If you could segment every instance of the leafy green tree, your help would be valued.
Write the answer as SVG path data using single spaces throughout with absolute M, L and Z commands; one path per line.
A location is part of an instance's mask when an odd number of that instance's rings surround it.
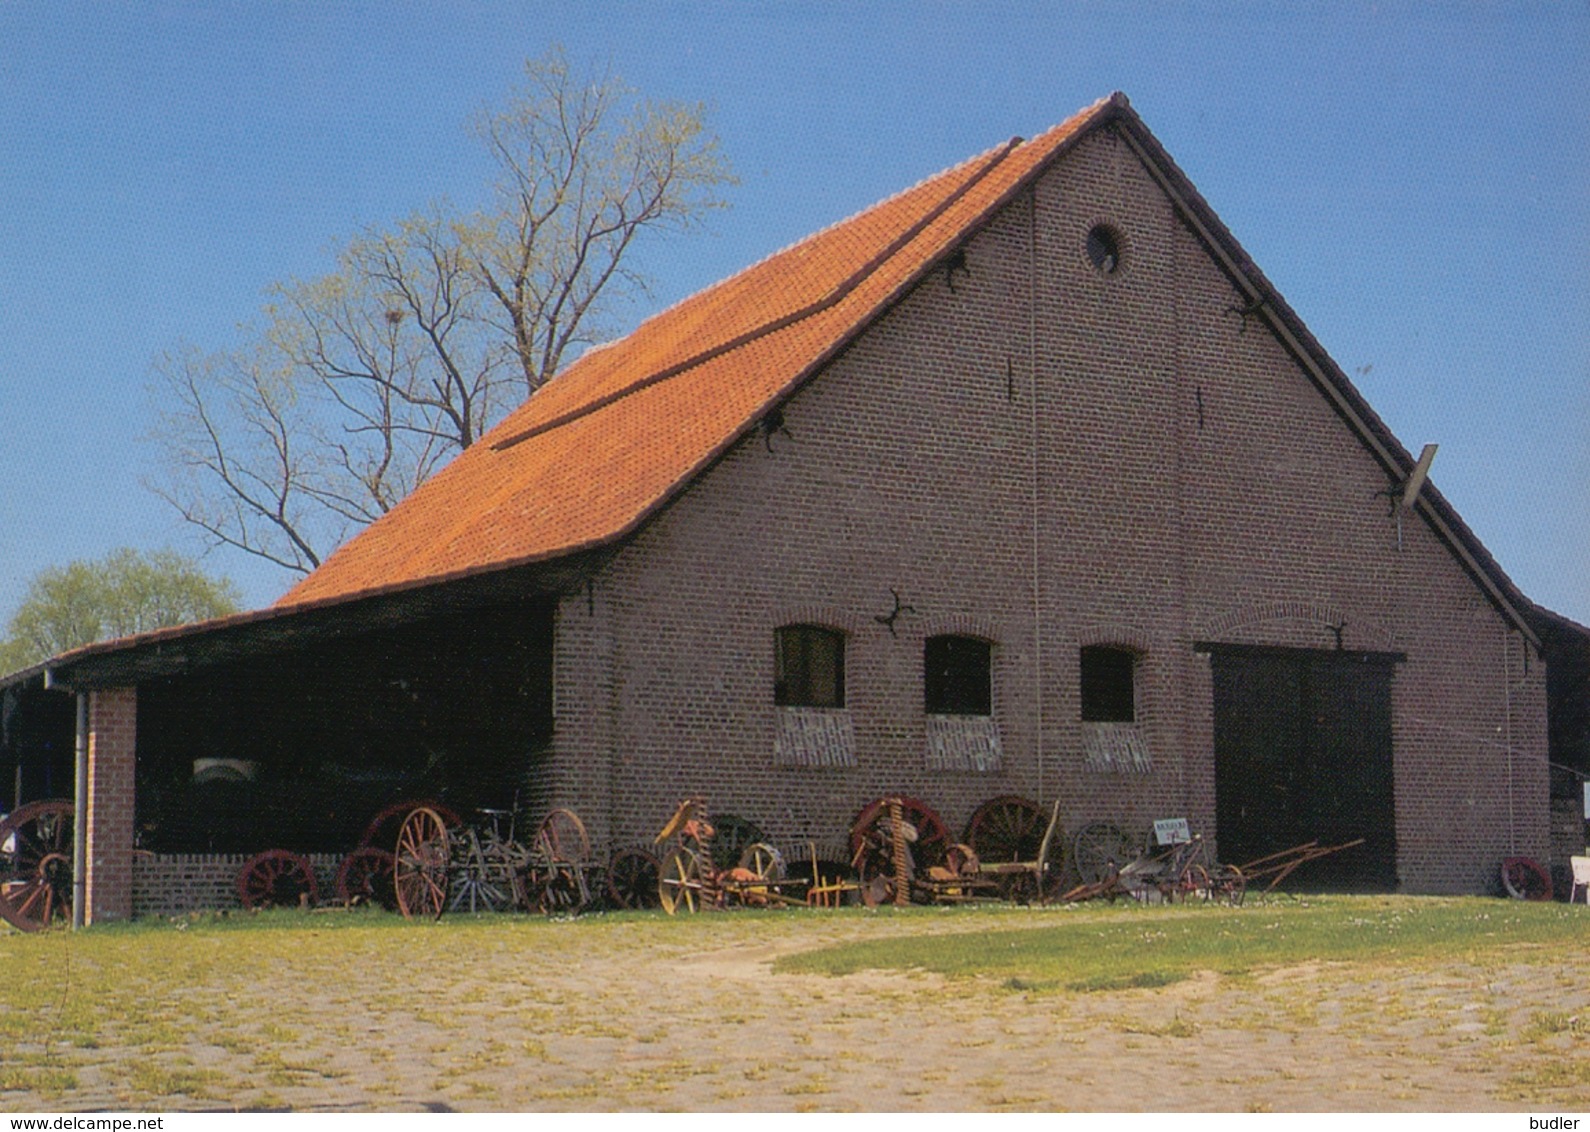
M 573 74 L 561 50 L 526 64 L 526 81 L 498 110 L 482 113 L 475 131 L 497 169 L 482 206 L 466 211 L 439 204 L 389 226 L 369 228 L 341 248 L 335 272 L 321 279 L 280 283 L 245 346 L 213 355 L 182 347 L 157 360 L 155 388 L 160 419 L 154 435 L 167 473 L 153 487 L 216 544 L 237 548 L 305 574 L 356 528 L 378 517 L 551 377 L 576 351 L 613 334 L 618 306 L 646 292 L 647 281 L 634 263 L 637 247 L 698 227 L 733 179 L 701 106 L 646 101 L 609 74 Z
M 144 554 L 124 547 L 99 560 L 79 561 L 43 570 L 31 580 L 20 605 L 8 624 L 8 639 L 0 644 L 0 671 L 14 671 L 84 644 L 238 612 L 240 595 L 232 581 L 205 574 L 193 560 L 169 550 Z
M 30 666 L 34 662 L 31 651 L 27 649 L 21 641 L 6 639 L 0 641 L 0 675 L 11 673 Z

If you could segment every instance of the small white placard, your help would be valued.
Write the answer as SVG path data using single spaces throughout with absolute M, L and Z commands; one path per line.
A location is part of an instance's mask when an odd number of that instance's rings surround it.
M 1184 818 L 1155 820 L 1154 825 L 1155 835 L 1157 843 L 1162 846 L 1188 843 L 1192 840 L 1188 820 Z
M 1586 820 L 1590 820 L 1590 780 L 1586 780 L 1583 785 L 1584 793 L 1584 813 Z

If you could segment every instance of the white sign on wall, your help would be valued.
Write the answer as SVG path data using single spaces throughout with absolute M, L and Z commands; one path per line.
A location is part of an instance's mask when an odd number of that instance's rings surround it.
M 1188 820 L 1184 818 L 1161 819 L 1154 821 L 1155 841 L 1162 846 L 1188 843 L 1192 840 Z

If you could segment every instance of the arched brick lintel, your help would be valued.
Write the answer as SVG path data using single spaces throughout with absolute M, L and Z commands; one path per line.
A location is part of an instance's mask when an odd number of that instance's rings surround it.
M 922 620 L 922 635 L 924 639 L 932 637 L 950 635 L 976 638 L 994 645 L 1001 644 L 1003 635 L 992 621 L 979 616 L 961 613 L 930 615 Z
M 1280 621 L 1302 622 L 1319 626 L 1324 636 L 1321 645 L 1332 643 L 1328 631 L 1344 625 L 1352 644 L 1362 647 L 1368 645 L 1387 647 L 1394 645 L 1394 637 L 1384 626 L 1370 618 L 1348 613 L 1338 606 L 1326 601 L 1291 599 L 1291 600 L 1251 603 L 1234 608 L 1206 623 L 1205 627 L 1194 634 L 1196 638 L 1217 640 L 1237 630 Z
M 792 625 L 815 625 L 838 630 L 850 635 L 858 633 L 871 620 L 858 614 L 831 606 L 813 605 L 800 605 L 781 608 L 775 611 L 773 623 L 769 626 L 770 630 Z
M 1097 646 L 1104 646 L 1124 649 L 1142 656 L 1150 652 L 1149 636 L 1139 628 L 1118 623 L 1096 623 L 1082 628 L 1078 635 L 1078 646 L 1082 648 Z

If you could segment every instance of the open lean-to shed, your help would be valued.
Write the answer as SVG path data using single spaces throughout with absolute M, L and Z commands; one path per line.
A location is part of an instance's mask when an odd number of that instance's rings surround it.
M 1547 677 L 1524 599 L 1433 485 L 1403 499 L 1416 464 L 1252 262 L 1120 94 L 1029 140 L 1004 143 L 765 259 L 587 354 L 267 610 L 83 648 L 9 679 L 6 754 L 28 797 L 73 783 L 73 701 L 80 700 L 89 919 L 172 906 L 218 856 L 273 846 L 336 852 L 383 802 L 421 792 L 472 805 L 573 806 L 604 848 L 646 841 L 681 798 L 699 793 L 788 845 L 838 842 L 860 804 L 894 791 L 928 800 L 954 825 L 994 794 L 1059 800 L 1066 825 L 1185 816 L 1232 860 L 1307 840 L 1365 840 L 1319 882 L 1370 890 L 1486 892 L 1506 855 L 1547 856 Z M 221 803 L 196 785 L 195 760 L 239 759 L 256 777 Z

